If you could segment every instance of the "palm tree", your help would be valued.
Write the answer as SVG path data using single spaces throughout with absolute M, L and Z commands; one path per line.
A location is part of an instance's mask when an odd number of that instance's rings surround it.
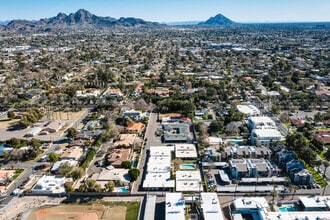
M 203 184 L 203 182 L 201 181 L 199 181 L 199 191 L 201 194 L 201 187 Z
M 274 204 L 274 203 L 275 196 L 276 198 L 278 194 L 277 193 L 276 189 L 277 185 L 272 186 L 274 187 L 272 193 L 271 191 L 272 200 L 272 204 Z
M 115 182 L 114 181 L 110 181 L 103 186 L 105 186 L 105 190 L 108 192 L 113 192 L 115 186 Z
M 292 192 L 292 201 L 294 197 L 297 189 L 298 189 L 298 186 L 294 185 L 290 185 L 289 190 L 291 194 Z
M 195 193 L 194 192 L 191 194 L 192 198 L 192 203 L 191 207 L 193 207 L 195 199 L 194 200 Z
M 255 186 L 255 193 L 257 191 L 257 187 L 259 180 L 260 175 L 257 174 L 256 176 L 257 180 Z

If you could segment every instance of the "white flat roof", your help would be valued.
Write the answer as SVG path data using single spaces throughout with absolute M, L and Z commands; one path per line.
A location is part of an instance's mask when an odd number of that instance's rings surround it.
M 319 211 L 307 212 L 298 212 L 294 211 L 296 212 L 268 212 L 266 213 L 267 217 L 267 219 L 276 220 L 292 220 L 301 219 L 306 220 L 304 219 L 315 220 L 322 220 L 320 219 L 328 220 L 330 215 L 330 213 L 329 211 L 317 212 Z
M 209 220 L 222 220 L 224 219 L 223 216 L 219 201 L 217 195 L 217 193 L 201 193 L 201 198 L 202 204 L 201 206 L 203 210 L 204 219 Z
M 258 136 L 257 137 L 263 138 L 264 137 L 279 137 L 279 138 L 283 137 L 279 131 L 275 129 L 254 129 L 253 132 L 254 133 Z
M 263 116 L 261 117 L 249 117 L 249 120 L 254 124 L 254 128 L 262 127 L 275 128 L 276 128 L 275 122 L 269 117 Z
M 219 170 L 219 174 L 222 181 L 226 182 L 230 182 L 230 180 L 228 174 L 223 170 Z
M 190 192 L 194 191 L 196 192 L 203 191 L 203 188 L 201 184 L 200 184 L 202 180 L 200 175 L 200 171 L 176 171 L 176 191 L 190 191 Z
M 260 192 L 270 192 L 274 190 L 274 186 L 268 185 L 270 186 L 239 186 L 239 184 L 236 188 L 236 186 L 218 186 L 217 189 L 218 192 L 255 192 L 255 191 Z M 275 187 L 275 191 L 281 191 L 285 189 L 284 186 L 278 185 L 279 186 Z
M 196 146 L 193 144 L 175 144 L 175 157 L 178 158 L 197 158 L 197 153 Z
M 250 213 L 254 212 L 258 209 L 258 219 L 277 220 L 284 220 L 307 219 L 314 220 L 325 219 L 329 219 L 330 213 L 329 211 L 309 211 L 279 212 L 270 212 L 266 210 L 269 206 L 265 198 L 263 197 L 245 197 L 243 198 L 238 198 L 234 201 L 234 205 L 236 209 L 239 213 Z M 308 202 L 314 203 L 311 201 L 316 199 L 317 197 L 311 198 L 307 197 L 299 197 L 303 199 L 312 200 Z M 319 197 L 319 199 L 325 200 L 330 197 Z
M 267 200 L 263 197 L 245 197 L 243 198 L 236 198 L 234 201 L 234 205 L 237 210 L 246 210 L 262 208 L 268 208 L 269 206 Z
M 143 182 L 143 187 L 146 188 L 174 188 L 175 184 L 175 180 L 171 180 L 171 171 L 170 167 L 171 163 L 171 153 L 174 149 L 174 146 L 171 147 L 167 146 L 154 146 L 150 147 L 150 153 L 147 165 L 147 173 Z
M 65 177 L 59 177 L 55 176 L 43 175 L 33 187 L 32 190 L 33 193 L 61 193 L 65 192 L 64 185 L 65 181 Z
M 237 109 L 238 111 L 247 115 L 259 115 L 260 113 L 260 111 L 256 106 L 252 105 L 237 105 Z
M 218 144 L 222 143 L 222 139 L 217 137 L 208 137 L 209 144 Z
M 185 202 L 182 198 L 182 193 L 167 193 L 166 196 L 166 204 L 165 202 L 166 212 L 165 219 L 168 220 L 184 220 L 185 218 Z
M 143 187 L 146 188 L 174 188 L 175 184 L 175 181 L 171 179 L 171 177 L 170 172 L 166 173 L 147 173 L 147 174 L 144 181 L 143 182 Z
M 315 207 L 320 208 L 324 208 L 329 207 L 330 209 L 330 196 L 317 196 L 313 197 L 299 197 L 299 199 L 303 204 L 306 208 L 313 208 Z

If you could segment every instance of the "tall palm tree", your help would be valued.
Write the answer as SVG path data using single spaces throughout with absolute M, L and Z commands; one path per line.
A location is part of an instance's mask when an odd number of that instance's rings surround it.
M 297 189 L 298 189 L 298 186 L 294 185 L 290 185 L 289 190 L 291 194 L 292 192 L 292 201 L 294 197 Z
M 277 194 L 278 195 L 276 190 L 277 186 L 277 185 L 272 186 L 274 187 L 272 193 L 271 191 L 272 200 L 272 204 L 274 204 L 274 200 L 276 196 L 277 198 Z
M 257 190 L 257 186 L 259 182 L 259 177 L 261 176 L 257 174 L 256 176 L 257 180 L 255 186 L 255 193 Z

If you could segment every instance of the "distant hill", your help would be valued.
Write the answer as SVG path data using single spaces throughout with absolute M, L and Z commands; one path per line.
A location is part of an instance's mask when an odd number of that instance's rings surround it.
M 165 24 L 170 25 L 176 26 L 185 25 L 196 25 L 202 22 L 200 21 L 181 21 L 177 22 L 168 22 Z
M 210 18 L 204 22 L 199 23 L 198 25 L 211 26 L 226 26 L 235 24 L 234 22 L 221 14 L 217 14 L 216 16 Z
M 0 25 L 6 25 L 11 21 L 0 21 Z
M 117 28 L 138 27 L 157 27 L 162 25 L 156 22 L 151 22 L 136 18 L 121 18 L 117 19 L 110 17 L 103 17 L 97 16 L 84 9 L 81 9 L 76 12 L 68 15 L 60 12 L 57 16 L 49 18 L 41 19 L 37 21 L 17 20 L 13 20 L 4 25 L 0 27 L 0 30 L 9 31 L 23 32 L 30 31 L 49 31 L 65 29 L 96 29 L 94 28 L 103 29 L 113 29 Z

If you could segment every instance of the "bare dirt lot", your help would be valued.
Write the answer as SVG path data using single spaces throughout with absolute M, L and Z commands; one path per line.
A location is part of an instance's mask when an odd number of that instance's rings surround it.
M 53 207 L 48 207 L 33 211 L 28 217 L 27 220 L 55 220 L 59 219 L 64 220 L 101 220 L 105 219 L 116 220 L 125 220 L 126 214 L 126 207 L 121 206 L 117 206 L 111 207 L 97 204 L 99 205 L 61 205 Z

